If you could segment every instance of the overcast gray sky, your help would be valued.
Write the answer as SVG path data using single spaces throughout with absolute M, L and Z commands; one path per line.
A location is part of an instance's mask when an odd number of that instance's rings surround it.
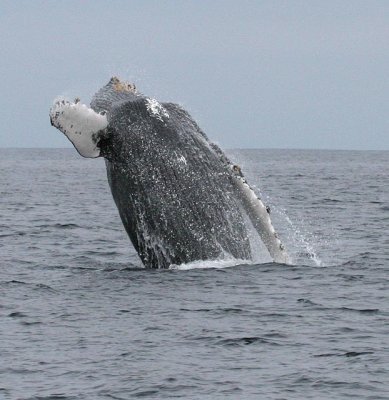
M 105 1 L 8 1 L 0 0 L 0 124 L 0 147 L 69 147 L 68 140 L 49 124 L 48 110 L 56 95 L 78 96 L 88 104 L 92 94 L 114 74 L 134 82 L 140 91 L 161 101 L 179 102 L 190 112 L 209 137 L 225 148 L 320 148 L 343 149 L 389 149 L 389 1 L 328 0 L 284 1 L 213 0 Z

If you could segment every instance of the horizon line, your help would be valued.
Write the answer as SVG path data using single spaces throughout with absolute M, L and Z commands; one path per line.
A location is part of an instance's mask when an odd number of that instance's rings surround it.
M 348 151 L 365 152 L 363 151 L 385 152 L 389 151 L 389 149 L 366 149 L 344 148 L 319 148 L 305 147 L 307 148 L 295 147 L 284 148 L 280 147 L 240 147 L 242 148 L 234 147 L 225 147 L 224 150 L 285 150 L 294 150 L 299 151 L 303 150 L 318 151 Z M 30 147 L 0 146 L 0 150 L 67 150 L 71 150 L 75 148 L 71 147 Z

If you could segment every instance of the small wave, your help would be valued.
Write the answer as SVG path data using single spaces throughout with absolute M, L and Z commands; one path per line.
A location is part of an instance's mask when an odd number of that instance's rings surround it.
M 0 284 L 6 286 L 11 285 L 9 286 L 25 285 L 26 287 L 30 287 L 34 290 L 39 290 L 56 292 L 54 291 L 57 291 L 48 285 L 42 283 L 26 282 L 16 280 L 13 280 L 9 281 L 1 282 Z
M 42 322 L 40 321 L 21 321 L 21 325 L 27 326 L 38 325 L 42 324 Z
M 373 309 L 358 309 L 347 307 L 339 307 L 341 308 L 337 308 L 337 309 L 345 311 L 358 312 L 356 313 L 367 314 L 375 314 L 379 313 L 380 310 L 375 308 Z
M 354 357 L 364 355 L 374 354 L 374 352 L 370 351 L 348 351 L 350 352 L 340 353 L 326 353 L 322 354 L 314 355 L 314 357 Z
M 180 311 L 189 312 L 212 313 L 217 315 L 232 314 L 239 314 L 244 312 L 246 311 L 241 308 L 227 307 L 224 307 L 220 308 L 213 309 L 209 308 L 195 308 L 191 309 L 187 308 L 181 308 L 179 309 Z
M 323 203 L 342 203 L 342 200 L 330 198 L 325 198 L 321 201 L 323 201 Z
M 23 281 L 15 280 L 11 280 L 9 281 L 1 282 L 4 284 L 19 285 L 27 285 L 28 283 Z
M 42 224 L 35 226 L 40 229 L 45 228 L 53 228 L 64 229 L 81 228 L 79 225 L 71 223 L 55 223 L 51 224 Z
M 42 283 L 37 283 L 35 284 L 34 285 L 34 290 L 39 290 L 55 292 L 57 291 L 50 286 Z
M 317 303 L 305 298 L 301 298 L 296 301 L 300 303 L 304 304 L 304 306 L 311 307 L 315 309 L 328 310 L 336 310 L 341 311 L 352 312 L 369 315 L 372 314 L 376 314 L 380 312 L 380 310 L 376 308 L 368 309 L 360 309 L 348 307 L 342 306 L 344 307 L 337 307 L 325 306 L 321 304 Z
M 121 272 L 119 273 L 126 272 L 141 272 L 145 271 L 150 272 L 150 271 L 154 273 L 155 269 L 146 269 L 145 267 L 139 266 L 133 265 L 135 266 L 130 266 L 122 268 L 118 270 L 116 270 L 110 269 L 112 270 L 106 269 L 105 272 Z
M 0 238 L 10 237 L 17 236 L 25 236 L 26 234 L 26 232 L 14 232 L 16 233 L 2 234 L 1 233 Z
M 58 223 L 51 225 L 51 226 L 55 228 L 64 229 L 68 229 L 78 228 L 82 227 L 76 224 L 70 223 L 65 224 Z M 51 227 L 48 224 L 47 227 Z
M 254 336 L 256 337 L 245 337 L 231 338 L 223 339 L 218 341 L 217 344 L 228 346 L 243 346 L 255 344 L 265 344 L 274 345 L 278 346 L 280 344 L 276 342 L 262 337 L 258 337 Z
M 365 279 L 365 275 L 359 274 L 354 275 L 348 274 L 337 274 L 337 276 L 347 281 L 360 281 L 364 279 Z
M 29 400 L 76 400 L 77 398 L 73 396 L 68 396 L 64 394 L 51 394 L 53 395 L 43 396 L 35 396 L 28 399 Z
M 366 263 L 366 261 L 375 260 L 377 260 L 377 256 L 373 253 L 368 251 L 362 253 L 356 254 L 350 257 L 350 259 L 342 263 L 340 266 L 345 267 L 355 267 L 364 266 Z
M 13 318 L 23 318 L 27 317 L 27 315 L 21 312 L 15 311 L 17 312 L 11 312 L 9 315 L 8 313 L 8 317 Z
M 299 303 L 303 303 L 304 305 L 313 306 L 318 306 L 320 305 L 308 299 L 302 298 L 301 298 L 296 301 Z

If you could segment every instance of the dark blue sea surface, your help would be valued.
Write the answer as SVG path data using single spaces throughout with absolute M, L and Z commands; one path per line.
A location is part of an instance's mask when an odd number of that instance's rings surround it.
M 172 270 L 144 270 L 125 233 L 108 187 L 103 160 L 82 159 L 73 149 L 0 149 L 0 399 L 39 400 L 126 399 L 135 398 L 158 399 L 389 399 L 389 152 L 285 150 L 238 150 L 228 152 L 241 166 L 250 183 L 271 208 L 273 222 L 293 260 L 290 266 L 272 263 L 235 265 L 224 262 L 199 262 Z

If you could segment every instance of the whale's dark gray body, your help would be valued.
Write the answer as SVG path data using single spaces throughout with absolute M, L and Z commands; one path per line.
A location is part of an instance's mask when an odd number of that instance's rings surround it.
M 175 104 L 162 104 L 166 115 L 151 117 L 146 98 L 128 93 L 125 100 L 114 100 L 109 108 L 107 102 L 100 106 L 98 100 L 109 98 L 109 90 L 104 90 L 102 94 L 97 93 L 91 105 L 96 112 L 108 109 L 108 139 L 100 143 L 101 154 L 105 157 L 109 184 L 122 221 L 133 244 L 145 266 L 156 268 L 167 267 L 171 264 L 180 264 L 196 260 L 215 259 L 226 253 L 241 259 L 250 259 L 251 254 L 247 231 L 241 212 L 240 205 L 236 200 L 232 183 L 231 170 L 211 146 L 207 138 L 188 114 Z
M 176 104 L 168 103 L 160 104 L 153 100 L 120 86 L 114 78 L 96 94 L 91 103 L 91 108 L 97 113 L 105 113 L 107 117 L 107 128 L 96 135 L 97 145 L 106 162 L 108 181 L 123 224 L 144 265 L 150 268 L 166 268 L 173 264 L 180 264 L 198 260 L 217 259 L 226 255 L 245 260 L 252 259 L 246 220 L 245 203 L 242 199 L 236 184 L 237 176 L 226 156 L 216 145 L 212 144 L 186 111 Z

